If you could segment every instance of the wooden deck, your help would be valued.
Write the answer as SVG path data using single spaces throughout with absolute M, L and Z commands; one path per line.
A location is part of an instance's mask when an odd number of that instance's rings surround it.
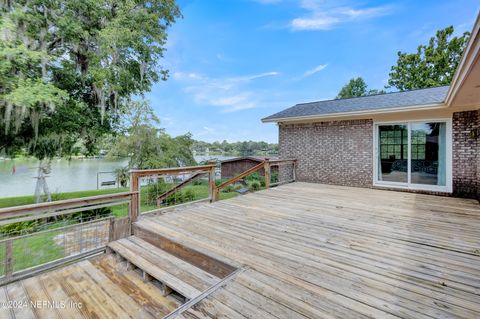
M 480 207 L 476 201 L 388 191 L 352 188 L 302 183 L 295 183 L 225 201 L 151 218 L 143 218 L 138 225 L 205 253 L 246 268 L 235 280 L 184 314 L 184 318 L 214 318 L 219 315 L 229 318 L 389 318 L 480 318 Z
M 127 269 L 125 263 L 120 263 L 110 255 L 93 258 L 40 275 L 9 284 L 0 288 L 0 318 L 153 318 L 161 318 L 179 306 L 179 302 L 172 298 L 163 296 L 159 288 L 151 283 L 144 283 L 136 271 Z
M 156 216 L 143 216 L 136 224 L 137 228 L 158 234 L 183 246 L 242 269 L 232 280 L 180 314 L 176 318 L 423 318 L 480 318 L 480 209 L 478 201 L 398 192 L 303 183 L 295 183 L 211 204 L 206 203 Z M 120 318 L 127 317 L 160 317 L 177 306 L 172 300 L 167 299 L 129 272 L 121 272 L 110 256 L 74 265 L 3 287 L 1 299 L 36 298 L 53 300 L 61 295 L 84 303 L 82 311 L 76 311 L 78 317 Z M 47 318 L 49 313 L 28 309 L 22 313 L 15 313 L 16 318 L 40 317 Z M 71 318 L 60 310 L 53 317 Z M 11 309 L 0 314 L 9 319 L 13 313 Z

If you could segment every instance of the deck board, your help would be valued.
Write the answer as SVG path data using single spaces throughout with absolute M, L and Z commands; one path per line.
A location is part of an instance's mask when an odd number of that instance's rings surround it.
M 364 317 L 387 318 L 480 318 L 480 257 L 477 252 L 480 247 L 480 209 L 478 201 L 399 192 L 302 183 L 295 183 L 221 202 L 193 207 L 159 216 L 142 218 L 137 225 L 207 254 L 211 253 L 233 263 L 250 267 L 224 289 L 218 291 L 208 299 L 210 311 L 203 316 L 199 311 L 188 313 L 184 317 L 209 318 L 213 312 L 212 306 L 227 307 L 248 317 L 257 309 L 257 317 L 288 318 L 359 318 Z
M 478 201 L 410 193 L 305 183 L 293 183 L 211 204 L 203 203 L 159 215 L 144 215 L 135 225 L 186 247 L 244 270 L 223 286 L 176 317 L 198 319 L 217 318 L 232 319 L 261 318 L 265 319 L 304 318 L 480 318 L 480 208 Z M 83 318 L 161 318 L 177 307 L 179 302 L 162 295 L 160 289 L 152 283 L 142 281 L 141 276 L 108 254 L 2 287 L 0 301 L 19 299 L 83 302 L 82 309 L 67 308 L 50 312 L 43 309 L 0 309 L 0 318 Z M 148 264 L 152 272 L 169 270 L 173 276 L 182 274 L 200 293 L 219 280 L 199 271 L 189 271 L 190 265 L 170 256 L 153 256 L 145 252 L 140 257 L 152 260 Z M 156 248 L 140 240 L 133 240 L 129 245 L 153 252 Z
M 124 263 L 118 263 L 110 254 L 83 261 L 49 272 L 1 287 L 0 302 L 11 300 L 23 300 L 27 302 L 38 302 L 38 306 L 29 305 L 22 307 L 2 308 L 0 312 L 0 318 L 66 318 L 110 318 L 114 319 L 129 318 L 161 318 L 179 306 L 179 302 L 163 296 L 158 288 L 152 284 L 143 282 L 140 275 L 131 270 L 127 271 Z M 51 304 L 39 304 L 47 301 Z M 80 303 L 82 307 L 77 307 Z

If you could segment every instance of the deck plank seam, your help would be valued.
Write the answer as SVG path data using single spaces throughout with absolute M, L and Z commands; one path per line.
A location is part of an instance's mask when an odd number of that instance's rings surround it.
M 162 319 L 173 319 L 180 315 L 184 312 L 191 308 L 218 290 L 222 288 L 227 284 L 234 279 L 243 272 L 250 267 L 246 266 L 241 268 L 240 268 L 221 280 L 221 281 L 210 287 L 205 290 L 199 295 L 191 299 L 181 306 L 173 311 L 169 314 Z

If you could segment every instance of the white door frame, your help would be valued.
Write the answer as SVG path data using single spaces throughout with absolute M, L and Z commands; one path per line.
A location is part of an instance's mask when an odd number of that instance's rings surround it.
M 421 190 L 439 192 L 446 192 L 451 193 L 452 191 L 452 141 L 452 118 L 435 118 L 431 119 L 411 120 L 397 121 L 373 122 L 373 158 L 374 156 L 373 165 L 373 185 L 378 187 L 397 188 L 402 189 Z M 427 122 L 446 122 L 446 185 L 444 186 L 420 184 L 415 184 L 411 183 L 411 123 L 424 123 Z M 382 181 L 378 179 L 379 156 L 378 135 L 378 127 L 382 125 L 398 125 L 400 124 L 407 125 L 408 137 L 408 148 L 407 173 L 408 179 L 407 183 Z

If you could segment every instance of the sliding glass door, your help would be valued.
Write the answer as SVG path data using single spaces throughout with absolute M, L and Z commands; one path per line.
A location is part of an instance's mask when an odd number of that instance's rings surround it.
M 376 125 L 376 184 L 380 185 L 395 186 L 416 189 L 421 189 L 437 191 L 450 191 L 450 178 L 449 173 L 450 159 L 449 135 L 450 129 L 448 121 L 427 121 L 423 122 L 410 122 L 390 124 L 389 123 Z

